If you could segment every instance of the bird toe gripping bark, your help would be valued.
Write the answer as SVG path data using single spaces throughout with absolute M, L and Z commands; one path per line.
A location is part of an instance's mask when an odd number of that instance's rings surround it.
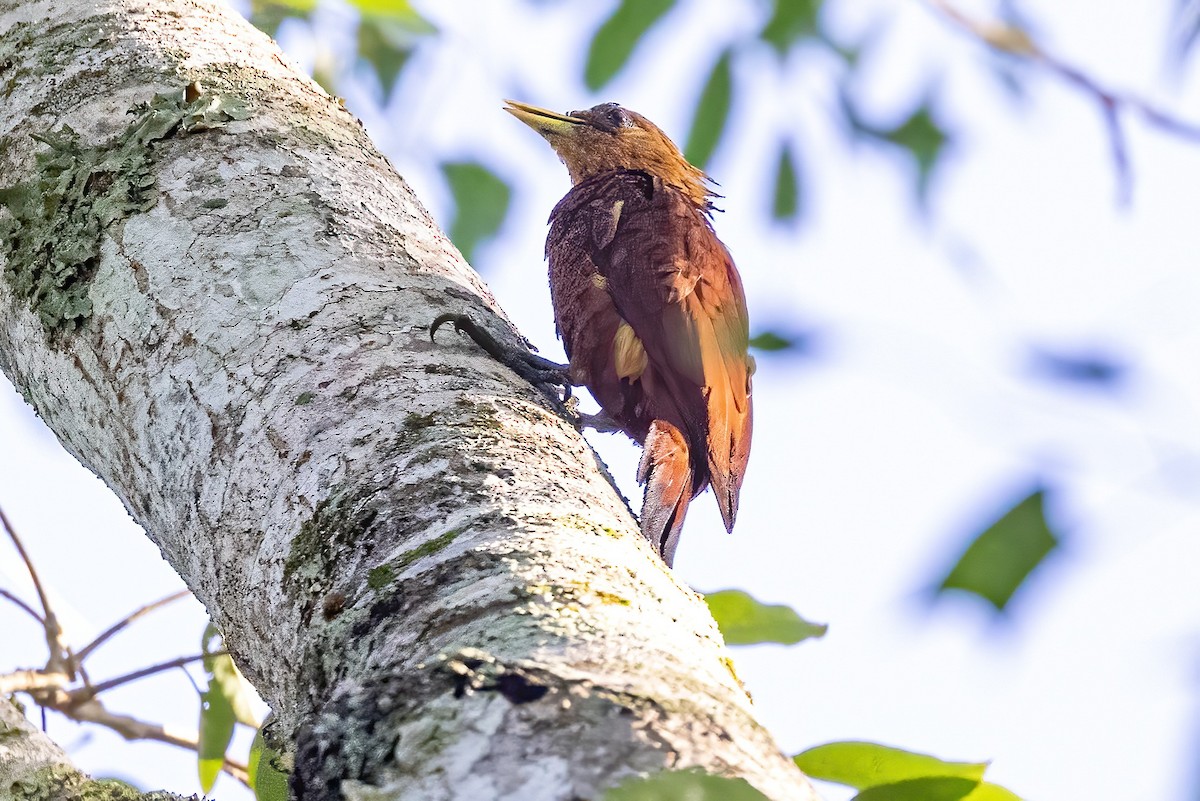
M 453 323 L 456 332 L 464 333 L 496 360 L 511 369 L 546 395 L 558 408 L 574 417 L 580 416 L 571 413 L 567 406 L 572 394 L 572 385 L 569 375 L 569 365 L 559 364 L 538 355 L 525 348 L 520 348 L 500 342 L 465 314 L 447 313 L 437 317 L 430 326 L 431 341 L 442 324 Z

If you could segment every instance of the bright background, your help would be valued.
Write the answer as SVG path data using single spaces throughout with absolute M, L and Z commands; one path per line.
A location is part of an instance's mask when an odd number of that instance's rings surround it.
M 715 224 L 742 269 L 754 328 L 794 336 L 800 347 L 758 357 L 754 451 L 735 534 L 728 537 L 708 496 L 693 503 L 676 566 L 698 590 L 737 587 L 831 625 L 828 637 L 797 646 L 741 648 L 733 655 L 763 719 L 788 754 L 831 739 L 868 739 L 953 759 L 994 760 L 987 776 L 1029 799 L 1200 799 L 1197 622 L 1200 610 L 1200 273 L 1191 241 L 1200 209 L 1200 146 L 1126 119 L 1134 183 L 1131 203 L 1120 205 L 1109 143 L 1095 100 L 1034 68 L 1000 62 L 920 2 L 827 0 L 822 26 L 838 43 L 868 43 L 853 74 L 824 47 L 801 45 L 781 60 L 768 47 L 738 49 L 731 125 L 708 168 L 726 196 Z M 645 37 L 626 69 L 599 94 L 588 94 L 581 77 L 589 41 L 613 2 L 418 2 L 440 33 L 418 48 L 386 105 L 371 69 L 353 60 L 356 14 L 347 6 L 323 3 L 309 25 L 285 21 L 277 37 L 302 66 L 335 73 L 337 90 L 440 221 L 454 219 L 453 198 L 437 164 L 449 160 L 480 160 L 513 186 L 513 202 L 500 233 L 472 259 L 512 319 L 550 357 L 559 359 L 542 257 L 546 216 L 569 182 L 545 142 L 500 110 L 506 96 L 566 111 L 613 99 L 652 118 L 677 139 L 685 137 L 702 83 L 722 45 L 759 31 L 770 10 L 755 0 L 683 0 Z M 18 528 L 80 644 L 133 608 L 183 586 L 110 492 L 62 450 L 8 383 L 0 381 L 0 504 Z M 1200 89 L 1191 69 L 1169 67 L 1172 3 L 1114 4 L 1064 0 L 1032 9 L 1037 41 L 1106 86 L 1128 90 L 1200 120 Z M 1049 487 L 1048 518 L 1063 542 L 999 616 L 977 598 L 930 593 L 974 536 L 1039 484 Z M 86 771 L 186 793 L 198 791 L 194 756 L 162 744 L 126 744 L 109 731 L 81 727 L 50 713 L 49 731 Z M 93 656 L 90 675 L 99 679 L 198 650 L 205 612 L 191 599 L 141 622 Z M 843 89 L 873 125 L 896 125 L 928 98 L 950 141 L 934 170 L 925 209 L 915 201 L 915 168 L 908 152 L 854 137 L 837 111 Z M 110 709 L 194 728 L 199 705 L 188 680 L 176 670 L 103 696 Z M 12 607 L 0 602 L 0 672 L 45 661 L 41 631 Z M 781 135 L 797 148 L 803 203 L 798 220 L 771 221 L 771 188 Z M 629 497 L 636 499 L 636 449 L 616 436 L 589 435 Z M 1071 381 L 1047 369 L 1038 353 L 1113 364 L 1112 381 Z M 34 600 L 14 552 L 0 543 L 0 585 Z M 223 777 L 215 795 L 240 800 L 249 793 Z M 999 79 L 999 67 L 1016 70 L 1019 93 Z

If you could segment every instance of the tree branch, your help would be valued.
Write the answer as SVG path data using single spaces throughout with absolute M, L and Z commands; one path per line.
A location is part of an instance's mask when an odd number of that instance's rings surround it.
M 127 674 L 92 685 L 86 686 L 80 690 L 86 690 L 88 695 L 92 696 L 121 685 L 165 671 L 180 667 L 213 656 L 223 655 L 225 652 L 215 652 L 210 654 L 199 654 L 178 658 L 137 670 Z
M 24 611 L 35 620 L 38 622 L 39 626 L 44 627 L 45 623 L 41 615 L 24 601 L 10 592 L 0 588 L 0 596 L 8 600 Z
M 1130 110 L 1140 115 L 1149 125 L 1173 136 L 1200 143 L 1200 124 L 1181 119 L 1138 95 L 1106 87 L 1081 70 L 1050 53 L 1032 39 L 1026 30 L 1000 21 L 984 21 L 973 19 L 959 10 L 948 0 L 925 0 L 929 5 L 957 27 L 997 51 L 1023 59 L 1058 77 L 1088 95 L 1096 102 L 1104 121 L 1110 144 L 1117 181 L 1117 199 L 1123 206 L 1132 199 L 1132 173 L 1126 138 L 1123 131 L 1121 113 Z
M 71 667 L 63 657 L 65 649 L 62 629 L 52 608 L 39 576 L 22 542 L 2 508 L 0 508 L 0 523 L 9 536 L 25 566 L 37 593 L 44 613 L 40 619 L 43 627 L 50 656 L 47 668 L 51 671 L 71 671 Z
M 198 736 L 195 732 L 180 731 L 125 715 L 110 712 L 95 696 L 107 689 L 202 658 L 202 655 L 176 660 L 139 671 L 97 685 L 67 689 L 71 679 L 60 673 L 50 673 L 40 670 L 22 670 L 0 675 L 0 696 L 5 696 L 20 692 L 28 693 L 42 709 L 50 709 L 78 722 L 96 724 L 115 731 L 128 740 L 153 740 L 199 752 Z M 222 769 L 227 773 L 243 783 L 248 785 L 248 772 L 243 763 L 227 758 Z M 0 697 L 0 705 L 8 702 Z
M 145 605 L 139 608 L 111 626 L 76 653 L 76 658 L 81 662 L 87 658 L 92 652 L 110 638 L 143 616 L 178 600 L 187 597 L 191 594 L 189 590 L 182 590 Z

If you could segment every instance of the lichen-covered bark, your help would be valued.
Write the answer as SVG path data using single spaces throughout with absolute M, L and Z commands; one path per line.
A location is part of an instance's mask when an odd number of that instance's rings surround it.
M 73 767 L 65 753 L 42 732 L 29 722 L 20 708 L 11 700 L 0 697 L 0 801 L 183 801 L 182 797 L 162 792 L 142 793 L 119 781 L 107 780 L 92 780 L 81 774 Z
M 692 766 L 743 777 L 777 800 L 809 797 L 810 787 L 756 722 L 703 603 L 654 556 L 584 440 L 513 375 L 449 332 L 430 343 L 428 323 L 443 310 L 470 312 L 502 336 L 513 336 L 485 289 L 347 111 L 283 62 L 269 40 L 213 3 L 187 0 L 0 0 L 0 180 L 6 263 L 0 286 L 0 366 L 74 454 L 105 479 L 212 613 L 238 662 L 275 711 L 267 736 L 294 763 L 293 788 L 302 798 L 587 799 L 631 773 Z

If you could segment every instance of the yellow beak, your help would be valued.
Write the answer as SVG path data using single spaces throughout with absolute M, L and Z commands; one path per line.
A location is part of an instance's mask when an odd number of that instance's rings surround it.
M 544 136 L 562 135 L 568 133 L 574 126 L 587 124 L 587 120 L 559 113 L 514 100 L 505 100 L 505 110 Z

